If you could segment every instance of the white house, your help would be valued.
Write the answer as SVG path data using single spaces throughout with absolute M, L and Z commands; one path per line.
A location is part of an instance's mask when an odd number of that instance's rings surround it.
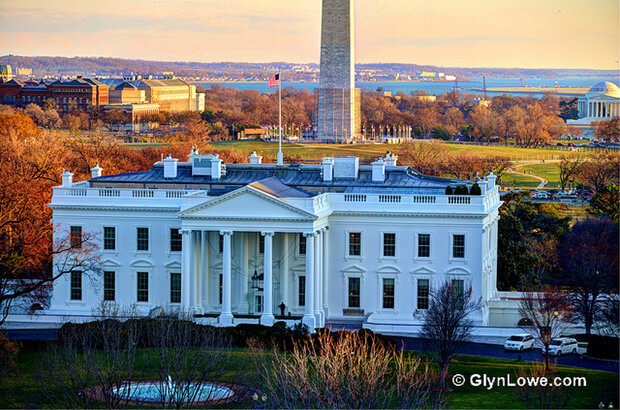
M 446 187 L 473 183 L 467 181 L 425 176 L 408 167 L 397 165 L 397 156 L 389 154 L 369 165 L 360 165 L 358 157 L 328 157 L 319 164 L 262 164 L 262 158 L 253 153 L 248 164 L 224 164 L 217 155 L 202 155 L 193 150 L 187 163 L 168 157 L 147 171 L 103 176 L 100 167 L 94 167 L 92 180 L 74 183 L 70 172 L 63 173 L 63 185 L 54 188 L 52 203 L 53 222 L 78 236 L 90 231 L 98 235 L 102 273 L 90 281 L 78 271 L 55 282 L 48 314 L 63 318 L 86 317 L 104 300 L 124 305 L 135 305 L 144 316 L 157 307 L 191 310 L 198 322 L 227 326 L 242 323 L 262 323 L 270 326 L 275 320 L 302 321 L 312 328 L 345 322 L 380 331 L 408 333 L 421 325 L 429 300 L 429 290 L 448 279 L 460 290 L 472 288 L 474 297 L 483 301 L 473 318 L 478 326 L 489 326 L 489 302 L 497 297 L 496 274 L 499 194 L 493 173 L 478 182 L 482 195 L 445 195 Z

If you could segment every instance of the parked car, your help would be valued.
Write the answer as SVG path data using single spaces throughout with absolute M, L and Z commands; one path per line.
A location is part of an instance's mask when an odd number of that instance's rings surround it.
M 550 196 L 547 193 L 543 192 L 535 192 L 537 193 L 533 193 L 531 197 L 533 198 L 531 199 L 546 199 Z
M 518 335 L 513 335 L 508 338 L 505 342 L 504 346 L 504 350 L 521 351 L 519 352 L 526 350 L 534 348 L 534 339 L 532 335 L 526 334 L 516 334 Z
M 549 355 L 561 356 L 563 354 L 576 354 L 578 351 L 578 344 L 575 338 L 556 338 L 552 339 L 549 345 Z M 544 355 L 546 353 L 544 345 L 541 351 Z

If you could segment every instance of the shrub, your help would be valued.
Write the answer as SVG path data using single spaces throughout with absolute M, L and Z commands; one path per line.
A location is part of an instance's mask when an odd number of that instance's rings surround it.
M 468 189 L 466 185 L 461 185 L 457 186 L 454 192 L 455 195 L 468 195 L 469 193 Z
M 266 394 L 268 407 L 281 408 L 429 408 L 438 406 L 439 400 L 434 384 L 435 378 L 427 363 L 423 363 L 420 358 L 412 358 L 400 351 L 385 347 L 372 332 L 363 331 L 359 332 L 341 331 L 333 333 L 326 329 L 318 329 L 313 336 L 295 342 L 291 353 L 287 354 L 274 350 L 270 355 L 259 349 L 253 349 L 258 362 L 258 372 L 264 384 L 263 388 Z
M 453 189 L 452 187 L 448 185 L 446 188 L 445 193 L 445 195 L 453 195 Z
M 0 375 L 6 374 L 10 372 L 16 372 L 15 359 L 17 355 L 19 350 L 17 345 L 13 342 L 8 339 L 3 333 L 0 333 Z
M 480 195 L 482 194 L 480 186 L 476 183 L 474 183 L 471 187 L 469 193 L 469 195 Z

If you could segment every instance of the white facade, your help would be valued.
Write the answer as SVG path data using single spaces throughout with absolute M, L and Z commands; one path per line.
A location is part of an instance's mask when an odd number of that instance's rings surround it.
M 582 97 L 578 98 L 578 103 L 579 119 L 575 120 L 569 120 L 568 123 L 575 125 L 590 125 L 594 121 L 608 120 L 614 117 L 620 116 L 620 88 L 615 84 L 611 82 L 602 82 L 595 85 Z
M 407 167 L 398 166 L 392 154 L 365 167 L 354 157 L 324 158 L 322 165 L 262 164 L 259 156 L 250 156 L 250 164 L 225 164 L 215 155 L 200 155 L 193 151 L 188 164 L 169 157 L 146 172 L 102 177 L 97 167 L 92 180 L 74 183 L 66 173 L 62 186 L 55 187 L 52 201 L 53 223 L 68 231 L 93 232 L 98 236 L 101 271 L 95 275 L 68 275 L 55 283 L 49 313 L 63 318 L 88 317 L 104 298 L 120 305 L 135 305 L 141 314 L 148 315 L 153 308 L 182 309 L 195 313 L 197 321 L 224 326 L 246 323 L 272 324 L 275 320 L 300 321 L 314 328 L 336 323 L 353 323 L 384 331 L 405 332 L 422 324 L 427 291 L 447 280 L 454 280 L 455 286 L 471 287 L 475 298 L 480 298 L 483 307 L 472 317 L 478 326 L 488 326 L 490 302 L 497 297 L 496 274 L 499 195 L 493 174 L 478 182 L 483 195 L 462 196 L 444 195 L 446 187 L 470 182 L 423 176 Z

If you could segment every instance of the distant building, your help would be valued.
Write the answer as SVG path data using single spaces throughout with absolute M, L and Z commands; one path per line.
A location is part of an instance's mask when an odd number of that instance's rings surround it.
M 415 96 L 414 98 L 420 101 L 427 102 L 435 102 L 436 100 L 436 96 L 426 95 L 418 95 L 420 96 Z
M 425 78 L 434 78 L 436 76 L 436 72 L 427 72 L 423 71 L 420 75 L 420 77 Z
M 145 90 L 140 89 L 128 81 L 124 81 L 115 87 L 110 89 L 110 95 L 109 100 L 110 104 L 140 104 L 146 102 L 146 95 Z
M 4 82 L 9 81 L 13 78 L 12 69 L 10 65 L 0 65 L 0 83 Z
M 583 97 L 579 97 L 578 102 L 579 119 L 575 120 L 569 120 L 568 123 L 573 125 L 590 126 L 593 121 L 597 121 L 610 119 L 614 117 L 620 116 L 620 88 L 615 84 L 611 82 L 600 82 L 593 86 Z
M 176 78 L 170 73 L 166 72 L 164 78 L 160 79 L 154 79 L 149 76 L 142 76 L 136 75 L 126 76 L 122 79 L 114 78 L 101 80 L 113 90 L 116 90 L 119 86 L 121 91 L 113 91 L 115 101 L 120 98 L 119 103 L 134 103 L 137 95 L 133 88 L 144 92 L 144 102 L 151 104 L 158 104 L 161 111 L 175 112 L 186 111 L 204 111 L 204 95 L 200 96 L 196 91 L 196 86 L 186 81 Z
M 159 114 L 159 104 L 135 103 L 128 103 L 126 104 L 108 104 L 103 107 L 105 111 L 118 110 L 125 114 L 125 122 L 116 126 L 117 130 L 137 132 L 155 128 L 159 125 L 156 121 L 147 121 L 151 119 L 156 115 Z
M 66 113 L 76 109 L 89 112 L 96 107 L 101 107 L 109 103 L 109 87 L 96 80 L 79 76 L 75 79 L 68 81 L 57 80 L 52 82 L 40 81 L 24 81 L 13 79 L 0 85 L 0 103 L 20 107 L 33 103 L 44 106 L 49 99 L 53 101 L 60 114 Z
M 486 107 L 490 107 L 492 103 L 492 101 L 490 100 L 478 98 L 476 98 L 469 101 L 472 105 L 481 105 Z
M 262 128 L 248 128 L 237 132 L 235 136 L 237 140 L 258 139 L 262 138 L 264 133 Z
M 17 73 L 15 73 L 19 76 L 32 76 L 32 68 L 17 68 Z

